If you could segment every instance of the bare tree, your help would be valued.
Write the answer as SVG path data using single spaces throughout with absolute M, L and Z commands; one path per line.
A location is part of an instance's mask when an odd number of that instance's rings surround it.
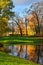
M 15 19 L 11 19 L 15 22 L 16 22 L 16 24 L 18 25 L 20 32 L 21 37 L 22 35 L 22 31 L 21 27 L 19 23 L 19 19 L 17 17 L 16 21 Z

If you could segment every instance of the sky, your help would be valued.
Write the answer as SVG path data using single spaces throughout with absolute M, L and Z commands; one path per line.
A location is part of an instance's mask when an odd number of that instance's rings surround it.
M 41 0 L 13 0 L 13 3 L 15 6 L 16 7 L 12 10 L 19 13 L 18 14 L 22 17 L 23 15 L 23 11 L 25 8 L 29 8 L 30 5 L 34 2 L 43 1 Z

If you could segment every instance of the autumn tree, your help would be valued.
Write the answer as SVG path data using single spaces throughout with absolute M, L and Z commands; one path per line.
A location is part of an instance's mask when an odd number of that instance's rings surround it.
M 38 16 L 36 12 L 32 12 L 32 14 L 37 21 L 37 25 L 35 26 L 36 36 L 38 33 L 38 37 L 40 34 L 40 26 L 39 22 L 40 24 Z
M 35 27 L 36 35 L 38 35 L 39 37 L 40 33 L 40 25 L 39 14 L 41 14 L 37 12 L 39 12 L 38 6 L 39 8 L 39 4 L 37 3 L 32 3 L 34 4 L 30 5 L 30 8 L 25 11 L 27 15 L 28 13 L 28 15 L 32 14 L 37 21 L 37 25 Z M 36 5 L 37 5 L 37 6 L 36 7 Z

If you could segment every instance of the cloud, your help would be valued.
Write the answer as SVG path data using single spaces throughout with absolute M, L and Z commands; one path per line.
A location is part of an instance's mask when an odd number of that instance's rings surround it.
M 13 3 L 16 5 L 28 5 L 33 2 L 41 1 L 43 0 L 13 0 Z
M 18 5 L 22 5 L 26 3 L 26 1 L 24 0 L 14 0 L 16 1 L 13 0 L 14 4 Z

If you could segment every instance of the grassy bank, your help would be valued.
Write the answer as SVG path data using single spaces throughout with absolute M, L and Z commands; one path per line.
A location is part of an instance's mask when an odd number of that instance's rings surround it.
M 11 36 L 7 37 L 1 37 L 0 39 L 0 43 L 4 43 L 2 44 L 7 45 L 20 44 L 38 44 L 43 43 L 43 38 L 41 37 L 23 37 L 17 36 L 19 37 L 15 36 Z
M 0 52 L 0 65 L 39 65 L 41 64 L 37 64 L 31 61 L 23 59 L 16 57 L 9 55 L 3 52 Z

